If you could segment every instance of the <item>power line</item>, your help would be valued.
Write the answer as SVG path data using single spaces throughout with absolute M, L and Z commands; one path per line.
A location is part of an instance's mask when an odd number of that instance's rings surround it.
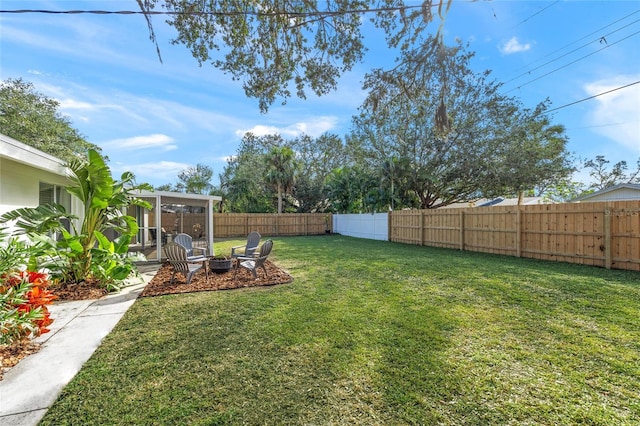
M 580 46 L 564 54 L 542 64 L 525 72 L 520 74 L 503 83 L 505 84 L 509 83 L 517 79 L 541 68 L 552 63 L 569 55 L 595 42 L 600 42 L 604 39 L 606 43 L 606 38 L 613 34 L 622 30 L 636 23 L 640 22 L 640 19 L 638 19 L 626 25 L 608 33 L 602 36 L 598 36 L 598 38 Z
M 564 46 L 559 48 L 552 52 L 528 64 L 521 67 L 516 70 L 517 71 L 531 65 L 541 61 L 552 55 L 565 49 L 572 45 L 577 43 L 593 35 L 602 31 L 609 27 L 630 17 L 631 16 L 640 12 L 640 9 L 625 16 L 602 27 L 574 41 L 569 43 Z
M 415 9 L 425 9 L 425 5 L 410 6 L 386 7 L 367 9 L 355 9 L 332 11 L 296 12 L 285 11 L 287 10 L 269 12 L 261 11 L 159 11 L 151 10 L 141 11 L 122 10 L 118 11 L 96 10 L 54 10 L 34 9 L 0 10 L 0 14 L 25 14 L 29 13 L 50 14 L 85 14 L 108 15 L 180 15 L 225 16 L 237 16 L 241 15 L 250 16 L 276 16 L 285 15 L 292 18 L 299 17 L 307 18 L 310 17 L 324 17 L 337 16 L 349 14 L 359 14 L 385 12 L 405 11 Z M 442 6 L 442 2 L 430 4 L 432 8 Z
M 551 112 L 571 106 L 585 101 L 589 100 L 614 92 L 640 83 L 640 80 L 633 82 L 626 85 L 615 88 L 589 97 L 576 101 L 542 112 L 541 114 L 545 114 Z
M 517 24 L 516 27 L 521 25 L 525 23 L 534 17 L 538 15 L 546 10 L 551 7 L 560 2 L 557 0 L 556 1 L 539 10 L 535 13 L 525 19 Z
M 562 66 L 548 72 L 540 76 L 522 84 L 516 87 L 505 92 L 505 93 L 509 93 L 515 90 L 519 89 L 540 79 L 574 64 L 595 54 L 601 52 L 601 51 L 621 42 L 638 34 L 640 34 L 640 31 L 638 31 L 625 37 L 615 42 L 608 44 L 604 47 L 579 58 Z

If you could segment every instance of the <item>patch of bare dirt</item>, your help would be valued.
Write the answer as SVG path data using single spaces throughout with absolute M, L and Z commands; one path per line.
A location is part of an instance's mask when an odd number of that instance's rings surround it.
M 140 297 L 156 296 L 169 294 L 224 290 L 248 287 L 263 286 L 267 286 L 290 283 L 293 279 L 290 275 L 268 260 L 265 263 L 267 274 L 260 268 L 258 271 L 258 279 L 254 279 L 249 271 L 242 268 L 238 270 L 237 276 L 234 280 L 234 270 L 222 273 L 218 273 L 210 272 L 207 280 L 204 270 L 199 271 L 192 279 L 191 284 L 186 284 L 186 278 L 181 274 L 177 274 L 172 285 L 170 282 L 172 271 L 172 267 L 167 263 L 162 266 L 151 281 L 146 285 Z

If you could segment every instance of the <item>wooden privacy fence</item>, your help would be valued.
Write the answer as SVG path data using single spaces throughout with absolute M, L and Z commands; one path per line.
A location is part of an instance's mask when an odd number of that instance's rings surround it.
M 245 214 L 241 213 L 219 213 L 213 215 L 214 229 L 214 238 L 245 236 L 252 231 L 258 231 L 261 235 L 277 236 L 313 235 L 329 233 L 332 231 L 332 219 L 331 214 L 317 213 L 266 214 L 254 213 Z
M 590 265 L 619 269 L 640 270 L 640 201 L 622 201 L 618 202 L 555 204 L 478 208 L 394 211 L 389 214 L 389 239 L 396 242 L 449 248 Z

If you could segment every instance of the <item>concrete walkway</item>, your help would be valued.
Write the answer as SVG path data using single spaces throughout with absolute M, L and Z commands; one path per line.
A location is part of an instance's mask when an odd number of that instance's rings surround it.
M 4 378 L 0 383 L 0 424 L 4 426 L 24 426 L 37 425 L 64 387 L 78 372 L 136 299 L 144 287 L 153 277 L 159 268 L 159 264 L 138 266 L 142 279 L 132 281 L 118 293 L 96 300 L 56 302 L 50 307 L 51 317 L 55 320 L 50 327 L 51 331 L 39 337 L 34 341 L 42 344 L 40 350 L 24 359 L 4 374 Z

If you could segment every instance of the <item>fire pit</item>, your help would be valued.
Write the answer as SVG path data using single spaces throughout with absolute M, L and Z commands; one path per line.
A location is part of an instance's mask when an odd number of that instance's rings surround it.
M 223 273 L 229 271 L 232 267 L 232 259 L 228 259 L 227 257 L 223 256 L 216 256 L 209 259 L 209 271 L 216 273 Z

